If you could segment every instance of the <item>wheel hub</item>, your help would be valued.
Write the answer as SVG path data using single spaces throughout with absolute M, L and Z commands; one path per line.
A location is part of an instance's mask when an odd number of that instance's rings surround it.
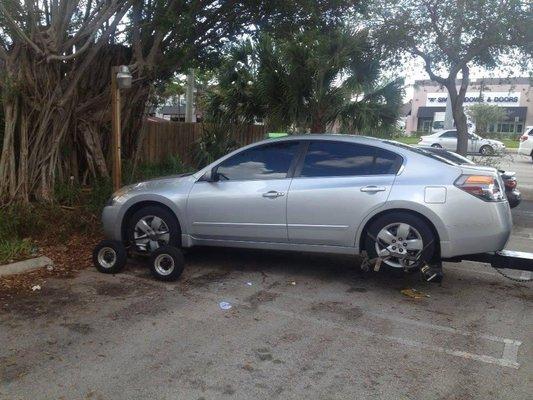
M 153 251 L 162 246 L 169 244 L 170 238 L 170 231 L 167 224 L 162 218 L 152 215 L 147 215 L 140 219 L 136 224 L 134 228 L 133 238 L 135 245 L 139 251 L 146 252 Z
M 173 272 L 175 265 L 174 260 L 170 255 L 164 254 L 159 254 L 161 255 L 157 256 L 154 262 L 154 266 L 158 273 L 161 275 L 167 276 Z
M 104 268 L 109 268 L 113 267 L 116 261 L 117 257 L 117 255 L 115 251 L 110 247 L 104 247 L 99 250 L 97 257 L 99 264 Z
M 416 259 L 421 253 L 423 249 L 423 242 L 420 233 L 413 227 L 405 223 L 393 223 L 382 228 L 379 232 L 376 239 L 375 248 L 377 255 L 384 258 L 383 262 L 388 265 L 395 268 L 408 268 L 412 267 L 417 263 Z

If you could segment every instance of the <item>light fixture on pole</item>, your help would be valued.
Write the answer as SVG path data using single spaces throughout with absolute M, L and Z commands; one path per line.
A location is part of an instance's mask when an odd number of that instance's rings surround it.
M 111 88 L 112 122 L 113 154 L 112 178 L 114 191 L 118 190 L 121 186 L 121 119 L 120 115 L 121 111 L 121 101 L 120 90 L 132 88 L 132 76 L 127 66 L 121 65 L 123 66 L 113 66 L 111 72 Z

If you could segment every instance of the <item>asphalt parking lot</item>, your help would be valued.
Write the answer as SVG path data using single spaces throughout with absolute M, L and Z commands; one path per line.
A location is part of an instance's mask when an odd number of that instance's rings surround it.
M 533 286 L 508 280 L 486 265 L 470 262 L 445 265 L 446 278 L 442 285 L 423 283 L 417 275 L 397 276 L 360 272 L 357 260 L 347 257 L 271 252 L 215 249 L 198 249 L 187 255 L 187 268 L 179 283 L 161 283 L 151 279 L 145 267 L 131 264 L 123 274 L 111 276 L 84 269 L 76 278 L 48 280 L 40 291 L 28 294 L 0 305 L 0 399 L 302 399 L 530 399 L 533 388 L 533 318 Z M 516 228 L 508 247 L 533 252 L 533 197 L 513 211 Z M 413 287 L 425 295 L 415 300 L 400 292 Z M 510 163 L 525 183 L 529 172 L 518 171 L 522 163 L 513 159 Z M 516 277 L 528 277 L 528 273 L 506 271 Z M 221 308 L 222 301 L 230 304 L 230 309 Z M 533 178 L 533 165 L 524 162 L 524 168 L 530 167 Z

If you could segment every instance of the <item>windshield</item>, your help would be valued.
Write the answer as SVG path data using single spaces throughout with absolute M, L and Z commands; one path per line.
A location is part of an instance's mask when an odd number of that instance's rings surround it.
M 418 154 L 423 155 L 428 157 L 442 162 L 446 164 L 456 166 L 460 164 L 450 161 L 450 160 L 430 152 L 426 150 L 409 145 L 401 143 L 396 141 L 388 140 L 383 140 L 383 142 L 408 150 L 412 151 Z

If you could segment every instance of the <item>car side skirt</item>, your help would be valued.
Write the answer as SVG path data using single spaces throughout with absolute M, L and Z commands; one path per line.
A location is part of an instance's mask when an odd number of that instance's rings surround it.
M 196 238 L 186 234 L 182 234 L 182 247 L 204 246 L 225 247 L 241 248 L 260 249 L 284 251 L 292 251 L 311 252 L 337 254 L 353 255 L 357 255 L 359 251 L 354 247 L 323 245 L 298 244 L 292 243 L 266 242 L 227 240 L 205 239 Z

